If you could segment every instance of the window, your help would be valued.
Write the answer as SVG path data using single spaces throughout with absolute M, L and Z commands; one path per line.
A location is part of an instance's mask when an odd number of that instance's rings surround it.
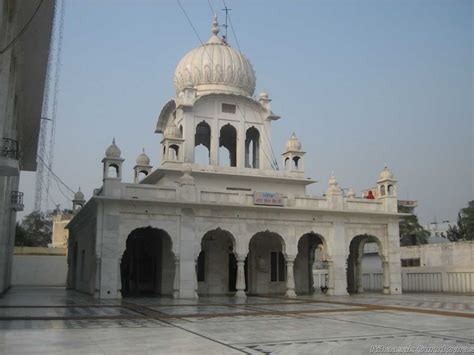
M 119 166 L 116 164 L 110 164 L 108 167 L 108 173 L 107 175 L 108 177 L 117 178 L 119 177 Z
M 205 251 L 201 251 L 198 257 L 197 270 L 197 281 L 200 282 L 205 282 Z
M 236 112 L 236 105 L 223 103 L 222 106 L 222 112 L 225 113 L 235 114 Z
M 228 166 L 235 167 L 237 166 L 236 162 L 237 132 L 235 128 L 231 124 L 227 124 L 222 127 L 220 131 L 219 144 L 219 165 L 224 166 Z
M 271 281 L 274 282 L 281 282 L 286 280 L 285 265 L 285 260 L 282 252 L 271 252 Z
M 246 134 L 245 149 L 245 166 L 249 168 L 259 168 L 259 142 L 260 138 L 259 131 L 254 127 L 252 127 L 247 130 Z
M 401 259 L 401 266 L 404 267 L 419 267 L 420 265 L 420 258 L 411 258 L 409 259 Z
M 292 162 L 293 160 L 292 166 L 293 170 L 299 170 L 299 163 L 300 157 L 296 156 L 297 157 L 293 157 Z
M 206 165 L 210 164 L 210 151 L 211 133 L 211 129 L 209 125 L 205 121 L 201 121 L 196 127 L 195 138 L 195 149 L 194 153 L 195 153 L 194 159 L 195 163 L 199 164 Z
M 169 159 L 172 160 L 179 160 L 179 146 L 173 144 L 169 146 Z

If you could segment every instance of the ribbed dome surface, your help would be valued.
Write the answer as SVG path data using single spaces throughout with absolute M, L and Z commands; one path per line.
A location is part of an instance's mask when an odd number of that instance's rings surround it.
M 207 43 L 188 52 L 180 61 L 175 71 L 174 82 L 177 93 L 181 92 L 185 87 L 193 87 L 199 92 L 197 93 L 206 91 L 232 93 L 248 96 L 252 96 L 254 92 L 256 83 L 255 73 L 251 64 L 245 56 L 230 46 L 221 38 L 217 35 L 218 31 L 218 26 L 215 18 L 213 26 L 213 34 Z
M 106 157 L 109 158 L 120 158 L 121 156 L 121 151 L 115 143 L 115 139 L 114 137 L 112 144 L 107 148 L 106 153 Z
M 136 160 L 136 164 L 142 166 L 148 166 L 150 163 L 150 159 L 145 152 L 144 149 L 143 149 L 142 153 L 138 155 L 137 159 Z

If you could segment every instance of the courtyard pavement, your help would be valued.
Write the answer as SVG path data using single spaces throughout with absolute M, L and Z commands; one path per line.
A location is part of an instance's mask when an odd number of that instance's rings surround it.
M 429 294 L 407 294 L 396 296 L 376 294 L 362 294 L 355 296 L 328 296 L 324 295 L 302 296 L 292 299 L 281 297 L 250 297 L 245 300 L 238 300 L 231 297 L 202 297 L 198 300 L 176 300 L 168 298 L 127 298 L 120 301 L 98 301 L 86 295 L 60 288 L 14 287 L 0 299 L 0 354 L 218 354 L 359 354 L 392 352 L 457 353 L 474 353 L 474 297 L 467 295 Z

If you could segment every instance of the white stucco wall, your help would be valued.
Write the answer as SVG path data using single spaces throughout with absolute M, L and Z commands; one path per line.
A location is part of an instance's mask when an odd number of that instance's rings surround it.
M 67 268 L 67 257 L 63 255 L 59 256 L 47 255 L 14 255 L 13 259 L 12 278 L 12 285 L 45 286 L 66 286 Z
M 462 293 L 474 293 L 474 242 L 455 242 L 457 243 L 434 244 L 401 247 L 401 259 L 420 259 L 420 267 L 402 267 L 402 287 L 404 292 L 439 292 Z M 382 270 L 379 257 L 375 254 L 365 254 L 362 262 L 364 290 L 381 290 L 380 281 Z M 364 251 L 374 251 L 369 248 Z

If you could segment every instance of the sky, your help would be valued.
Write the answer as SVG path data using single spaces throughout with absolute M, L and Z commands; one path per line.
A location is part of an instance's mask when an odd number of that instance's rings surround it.
M 454 223 L 459 210 L 474 198 L 473 49 L 473 2 L 469 0 L 373 0 L 283 1 L 227 0 L 235 35 L 229 27 L 229 42 L 235 49 L 239 47 L 253 65 L 257 76 L 256 95 L 265 88 L 272 100 L 272 110 L 283 117 L 272 125 L 273 148 L 277 157 L 283 152 L 287 139 L 295 132 L 307 153 L 305 157 L 306 175 L 319 181 L 308 188 L 310 194 L 320 195 L 326 191 L 332 170 L 343 189 L 351 187 L 359 194 L 361 190 L 374 185 L 386 163 L 398 179 L 398 198 L 418 200 L 417 213 L 422 223 L 448 220 Z M 80 186 L 87 199 L 102 182 L 102 159 L 114 136 L 124 158 L 123 181 L 132 182 L 135 159 L 144 147 L 154 167 L 159 166 L 161 135 L 153 133 L 162 106 L 174 96 L 173 75 L 179 60 L 200 43 L 176 0 L 66 0 L 66 5 L 53 170 L 74 191 Z M 223 2 L 216 0 L 180 0 L 202 41 L 210 37 L 213 8 L 223 23 Z M 25 193 L 25 210 L 20 217 L 34 208 L 35 173 L 22 173 L 20 187 Z M 63 209 L 72 207 L 68 190 L 51 181 L 48 209 L 59 203 Z

